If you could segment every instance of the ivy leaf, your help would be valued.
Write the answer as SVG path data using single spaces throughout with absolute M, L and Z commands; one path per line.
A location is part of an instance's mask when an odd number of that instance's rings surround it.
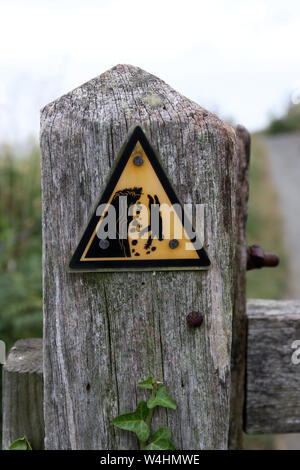
M 176 450 L 176 447 L 172 444 L 171 439 L 171 432 L 169 428 L 167 427 L 163 427 L 158 430 L 153 434 L 152 441 L 146 446 L 144 450 Z
M 155 407 L 156 406 L 161 406 L 175 410 L 176 409 L 176 405 L 172 398 L 170 397 L 166 391 L 166 386 L 162 385 L 164 386 L 159 387 L 155 396 L 150 398 L 147 403 L 148 408 L 151 409 Z
M 149 376 L 146 380 L 139 383 L 138 382 L 138 386 L 141 388 L 148 389 L 153 389 L 153 381 L 154 381 L 153 377 Z
M 144 421 L 148 414 L 148 410 L 147 405 L 145 401 L 141 401 L 137 406 L 136 410 L 134 412 L 121 415 L 113 419 L 112 423 L 117 427 L 126 430 L 134 432 L 138 436 L 139 441 L 144 442 L 148 439 L 150 432 L 149 426 Z
M 26 436 L 22 437 L 24 438 L 20 438 L 11 443 L 8 449 L 11 450 L 32 450 L 32 448 Z

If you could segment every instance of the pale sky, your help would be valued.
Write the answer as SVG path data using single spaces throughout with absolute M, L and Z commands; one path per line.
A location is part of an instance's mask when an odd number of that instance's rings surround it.
M 252 130 L 258 129 L 266 124 L 271 113 L 279 113 L 284 109 L 292 93 L 300 88 L 300 2 L 296 0 L 168 0 L 51 0 L 0 0 L 0 141 L 22 141 L 30 135 L 38 137 L 39 127 L 39 109 L 49 102 L 119 63 L 130 63 L 158 76 L 178 91 L 221 117 L 231 118 Z

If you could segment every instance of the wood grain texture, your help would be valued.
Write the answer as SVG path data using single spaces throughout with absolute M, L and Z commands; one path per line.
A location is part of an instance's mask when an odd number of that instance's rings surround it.
M 171 427 L 175 445 L 180 449 L 226 449 L 229 445 L 232 323 L 233 308 L 241 308 L 240 302 L 235 302 L 236 289 L 232 281 L 238 282 L 236 250 L 239 235 L 236 216 L 239 165 L 235 130 L 175 91 L 159 79 L 133 66 L 119 65 L 45 107 L 41 114 L 43 217 L 44 348 L 45 410 L 45 444 L 47 449 L 137 449 L 137 442 L 133 434 L 114 428 L 111 423 L 114 416 L 132 410 L 145 393 L 135 388 L 138 381 L 154 375 L 163 380 L 178 406 L 176 411 L 162 410 L 154 413 L 153 427 L 167 425 Z M 116 155 L 127 136 L 129 129 L 136 124 L 140 124 L 161 156 L 182 203 L 206 203 L 205 244 L 213 266 L 206 272 L 188 272 L 67 273 L 66 263 L 75 247 L 78 237 Z M 205 323 L 198 329 L 187 328 L 186 316 L 191 310 L 202 311 Z
M 231 385 L 231 409 L 230 432 L 230 439 L 229 448 L 234 449 L 242 449 L 242 443 L 243 413 L 244 407 L 246 344 L 246 278 L 247 250 L 246 227 L 248 212 L 249 180 L 250 144 L 251 141 L 249 132 L 242 126 L 238 125 L 236 129 L 238 149 L 238 189 L 237 198 L 236 221 L 238 232 L 236 252 L 234 288 L 235 288 L 234 298 L 232 342 Z
M 2 397 L 3 423 L 2 448 L 6 450 L 13 441 L 26 435 L 31 445 L 34 450 L 40 450 L 44 448 L 44 431 L 43 408 L 43 386 L 42 339 L 26 339 L 17 341 L 14 346 L 10 351 L 6 362 L 3 368 L 3 392 Z
M 248 327 L 247 366 L 247 395 L 245 411 L 245 431 L 250 434 L 261 433 L 287 433 L 300 432 L 300 364 L 293 364 L 292 356 L 295 351 L 292 347 L 293 342 L 300 339 L 300 301 L 250 300 L 247 306 Z

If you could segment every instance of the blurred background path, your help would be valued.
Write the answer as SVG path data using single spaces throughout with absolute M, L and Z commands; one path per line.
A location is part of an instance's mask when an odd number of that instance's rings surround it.
M 300 299 L 300 134 L 285 134 L 265 138 L 269 151 L 270 170 L 278 196 L 279 207 L 283 221 L 283 230 L 285 247 L 288 258 L 290 275 L 289 280 L 289 289 L 288 294 L 290 298 Z
M 287 298 L 300 299 L 300 134 L 281 134 L 283 135 L 269 136 L 265 138 L 268 150 L 271 174 L 277 192 L 279 208 L 283 222 L 283 241 L 288 260 L 289 279 L 287 295 Z M 281 449 L 300 450 L 300 434 L 276 435 L 276 447 Z

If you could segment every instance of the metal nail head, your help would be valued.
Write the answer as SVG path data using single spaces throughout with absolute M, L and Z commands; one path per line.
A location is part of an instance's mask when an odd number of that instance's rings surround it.
M 140 156 L 135 156 L 133 159 L 133 161 L 136 166 L 140 166 L 142 165 L 144 161 L 142 157 Z
M 169 247 L 172 249 L 174 249 L 178 247 L 179 243 L 177 239 L 171 239 L 169 243 Z
M 201 325 L 203 321 L 203 315 L 199 312 L 195 311 L 191 311 L 187 316 L 187 322 L 189 325 L 193 327 L 197 327 Z
M 107 249 L 109 246 L 109 241 L 106 239 L 101 239 L 99 242 L 99 247 L 102 249 Z

